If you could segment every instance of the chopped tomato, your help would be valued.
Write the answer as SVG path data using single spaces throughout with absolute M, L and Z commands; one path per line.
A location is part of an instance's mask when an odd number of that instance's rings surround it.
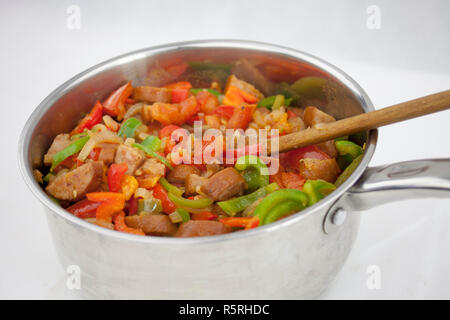
M 193 116 L 198 113 L 199 109 L 196 98 L 192 96 L 187 99 L 181 102 L 180 105 L 180 112 L 181 118 L 183 123 L 187 120 Z
M 187 99 L 189 94 L 189 89 L 172 89 L 171 96 L 171 102 L 174 103 L 179 103 Z
M 205 121 L 206 125 L 207 125 L 212 128 L 219 129 L 219 128 L 221 124 L 219 119 L 217 115 L 205 115 Z
M 191 83 L 187 81 L 178 81 L 180 82 L 176 82 L 165 85 L 164 88 L 171 89 L 183 89 L 190 90 L 192 87 Z
M 164 127 L 159 131 L 159 138 L 161 139 L 165 137 L 166 137 L 170 138 L 172 134 L 175 130 L 182 128 L 176 125 L 168 125 Z
M 177 124 L 181 125 L 184 122 L 180 114 L 180 106 L 177 104 L 155 103 L 150 108 L 152 118 L 158 121 L 164 125 Z
M 281 179 L 283 184 L 285 188 L 290 189 L 295 189 L 302 190 L 306 179 L 299 174 L 292 172 L 281 172 Z
M 217 96 L 205 90 L 204 91 L 200 91 L 196 96 L 197 101 L 199 105 L 200 110 L 206 114 L 209 115 L 209 114 L 213 114 L 215 110 L 219 103 L 218 100 Z
M 252 119 L 252 115 L 255 108 L 255 105 L 242 105 L 244 106 L 236 107 L 235 109 L 232 116 L 228 122 L 227 124 L 227 128 L 232 129 L 246 129 L 248 125 Z
M 314 146 L 309 146 L 297 149 L 284 153 L 280 153 L 280 161 L 283 166 L 287 168 L 298 170 L 299 166 L 299 161 L 306 158 L 313 159 L 317 159 L 321 160 L 330 159 L 330 158 L 325 152 L 321 151 L 318 147 L 313 145 Z
M 121 190 L 121 183 L 122 179 L 125 175 L 125 174 L 128 169 L 128 165 L 125 163 L 115 164 L 114 162 L 109 168 L 107 174 L 109 190 L 111 192 L 120 192 Z
M 205 211 L 203 212 L 192 214 L 192 220 L 214 220 L 219 216 L 211 212 Z
M 277 183 L 280 188 L 285 188 L 284 183 L 283 185 L 282 173 L 284 172 L 276 172 L 278 173 L 269 176 L 269 182 L 272 183 Z
M 96 202 L 86 199 L 79 201 L 76 203 L 65 209 L 74 215 L 82 219 L 91 218 L 95 218 L 96 214 L 96 209 L 100 206 L 101 202 Z
M 234 106 L 222 105 L 220 106 L 219 106 L 215 109 L 215 113 L 223 118 L 227 119 L 227 120 L 231 118 L 233 114 L 235 108 Z
M 133 90 L 132 86 L 130 81 L 116 90 L 112 92 L 110 96 L 103 102 L 103 106 L 106 113 L 112 116 L 116 116 L 120 121 L 125 113 L 125 109 L 124 105 L 127 98 L 128 99 L 131 94 Z
M 76 127 L 72 130 L 71 135 L 72 135 L 83 132 L 85 128 L 86 129 L 90 129 L 95 125 L 101 122 L 103 111 L 103 107 L 102 105 L 98 100 L 89 114 L 84 117 Z
M 90 159 L 96 161 L 98 161 L 99 156 L 101 149 L 102 148 L 96 147 L 91 151 L 91 152 L 88 157 Z
M 127 233 L 138 235 L 145 235 L 145 234 L 142 229 L 139 229 L 128 227 L 125 222 L 125 213 L 122 211 L 114 217 L 113 222 L 114 220 L 114 228 L 115 230 Z
M 163 211 L 168 214 L 169 214 L 175 211 L 176 207 L 174 203 L 168 198 L 168 194 L 166 190 L 158 183 L 157 183 L 155 187 L 151 190 L 153 190 L 153 195 L 155 198 L 160 200 L 163 208 Z

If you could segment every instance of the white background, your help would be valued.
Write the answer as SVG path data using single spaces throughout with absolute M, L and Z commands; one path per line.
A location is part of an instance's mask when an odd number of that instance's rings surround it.
M 283 45 L 311 53 L 327 60 L 345 71 L 361 84 L 378 108 L 447 89 L 450 85 L 450 34 L 450 1 L 230 1 L 25 1 L 2 1 L 0 5 L 0 83 L 2 119 L 0 129 L 2 145 L 0 191 L 1 220 L 0 227 L 0 298 L 69 298 L 77 296 L 65 287 L 65 273 L 57 260 L 41 206 L 24 184 L 17 168 L 17 143 L 20 132 L 28 116 L 43 98 L 64 81 L 87 68 L 104 60 L 135 49 L 176 41 L 215 38 L 250 39 Z M 354 248 L 343 270 L 322 298 L 356 298 L 360 299 L 399 298 L 450 298 L 450 199 L 416 199 L 383 205 L 363 213 L 360 233 Z M 415 159 L 450 156 L 450 111 L 382 128 L 372 165 Z M 71 30 L 67 26 L 67 8 L 73 4 L 81 8 L 81 30 Z M 377 265 L 381 272 L 381 289 L 369 290 L 365 284 L 369 276 L 367 267 Z M 381 29 L 367 28 L 368 5 L 377 5 L 381 11 Z

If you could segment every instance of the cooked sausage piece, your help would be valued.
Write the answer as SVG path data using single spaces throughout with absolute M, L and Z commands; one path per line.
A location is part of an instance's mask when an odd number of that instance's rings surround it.
M 313 127 L 320 123 L 327 123 L 336 121 L 334 117 L 314 107 L 307 107 L 304 112 L 304 122 L 308 127 Z M 316 146 L 332 158 L 337 156 L 337 151 L 335 145 L 334 140 L 330 140 L 319 144 Z
M 53 155 L 62 150 L 71 144 L 72 142 L 70 139 L 70 135 L 68 134 L 60 134 L 55 137 L 47 153 L 44 157 L 44 164 L 48 166 L 52 164 Z
M 145 233 L 149 235 L 164 236 L 169 236 L 174 234 L 177 230 L 177 226 L 171 222 L 168 216 L 164 214 L 146 214 L 141 216 L 138 215 L 128 216 L 125 217 L 125 222 L 129 227 L 142 229 Z
M 300 160 L 299 165 L 299 173 L 306 179 L 314 180 L 321 179 L 329 182 L 334 183 L 340 171 L 340 169 L 335 159 L 334 158 L 322 160 L 305 158 Z
M 89 162 L 73 170 L 58 176 L 47 185 L 46 191 L 57 199 L 62 200 L 77 201 L 83 198 L 87 193 L 96 191 L 100 186 L 102 182 L 103 168 L 103 163 L 99 161 Z
M 186 178 L 185 185 L 185 193 L 187 196 L 191 196 L 196 195 L 200 191 L 202 186 L 207 182 L 207 178 L 200 176 L 196 174 L 191 174 Z
M 195 174 L 199 175 L 200 171 L 199 169 L 192 165 L 181 164 L 177 166 L 173 168 L 173 170 L 169 172 L 167 176 L 167 180 L 172 183 L 179 184 L 184 184 L 187 177 L 191 174 Z
M 125 163 L 128 165 L 128 169 L 126 173 L 128 175 L 133 175 L 135 171 L 145 160 L 145 156 L 144 152 L 136 148 L 131 147 L 123 144 L 121 144 L 118 148 L 116 153 L 114 163 Z
M 157 102 L 166 103 L 170 103 L 171 101 L 171 90 L 166 88 L 161 88 L 146 86 L 139 86 L 134 89 L 134 99 L 151 103 Z
M 231 197 L 240 193 L 243 191 L 246 185 L 244 178 L 238 173 L 238 171 L 231 167 L 229 167 L 223 170 L 222 170 L 215 174 L 206 181 L 201 188 L 203 192 L 216 201 L 220 201 L 228 199 Z
M 338 153 L 335 145 L 335 141 L 333 140 L 329 140 L 322 143 L 320 143 L 316 145 L 319 149 L 327 154 L 332 158 L 333 158 L 337 157 Z
M 111 164 L 114 162 L 116 151 L 118 148 L 118 144 L 114 144 L 106 143 L 104 144 L 99 144 L 101 145 L 97 146 L 101 148 L 98 158 L 98 161 L 102 161 L 107 165 Z
M 318 109 L 319 108 L 308 106 L 310 107 L 306 107 L 304 111 L 303 118 L 305 125 L 309 126 L 310 127 L 314 127 L 316 124 L 323 123 L 333 122 L 336 121 L 335 118 L 328 114 Z
M 231 232 L 231 227 L 217 221 L 199 220 L 189 220 L 188 222 L 182 223 L 175 235 L 175 237 L 189 237 L 208 236 L 228 233 Z

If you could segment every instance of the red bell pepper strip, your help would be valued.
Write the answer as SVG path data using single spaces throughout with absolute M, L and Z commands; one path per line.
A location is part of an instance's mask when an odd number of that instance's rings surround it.
M 125 174 L 128 169 L 128 165 L 125 163 L 122 163 L 118 164 L 112 164 L 109 168 L 107 174 L 108 184 L 110 193 L 111 192 L 120 192 L 121 190 L 121 181 Z
M 145 235 L 145 234 L 142 229 L 139 229 L 128 227 L 125 222 L 125 213 L 122 211 L 114 217 L 113 221 L 114 223 L 114 229 L 118 231 L 137 235 Z
M 103 102 L 104 112 L 112 116 L 116 116 L 120 120 L 122 119 L 125 112 L 125 108 L 124 106 L 125 102 L 131 94 L 133 90 L 131 82 L 127 82 L 127 83 L 111 93 L 109 97 Z
M 234 227 L 245 228 L 245 230 L 251 229 L 257 227 L 259 224 L 259 218 L 255 216 L 253 217 L 228 217 L 220 219 L 218 221 L 229 226 Z
M 218 216 L 216 214 L 206 211 L 198 213 L 196 213 L 192 214 L 192 220 L 213 220 L 217 219 Z
M 86 199 L 79 201 L 76 203 L 65 209 L 74 215 L 82 219 L 91 218 L 95 218 L 97 209 L 100 205 L 102 203 L 88 200 L 89 199 Z
M 86 129 L 90 129 L 95 125 L 101 122 L 102 117 L 103 113 L 103 107 L 102 105 L 98 100 L 89 114 L 84 117 L 76 127 L 72 130 L 71 135 L 72 135 L 83 132 Z
M 160 200 L 163 208 L 163 211 L 167 214 L 169 214 L 175 211 L 176 207 L 174 203 L 169 199 L 167 191 L 159 184 L 161 183 L 157 183 L 155 187 L 151 190 L 153 190 L 153 195 L 155 198 Z
M 296 169 L 298 170 L 299 165 L 299 161 L 306 158 L 322 160 L 331 159 L 325 152 L 321 151 L 318 147 L 313 145 L 314 146 L 309 146 L 297 149 L 284 153 L 280 153 L 280 161 L 281 165 L 287 168 Z
M 227 124 L 227 128 L 230 129 L 246 129 L 248 125 L 252 119 L 252 115 L 255 108 L 255 105 L 244 105 L 235 108 L 232 116 L 229 120 Z
M 231 118 L 234 112 L 235 107 L 234 106 L 222 105 L 220 106 L 218 106 L 215 110 L 215 114 L 216 114 L 228 120 Z
M 112 222 L 112 217 L 116 214 L 124 209 L 125 203 L 125 198 L 122 193 L 110 192 L 95 192 L 89 193 L 86 196 L 88 200 L 102 203 L 99 206 L 96 211 L 96 220 L 103 220 L 108 222 Z

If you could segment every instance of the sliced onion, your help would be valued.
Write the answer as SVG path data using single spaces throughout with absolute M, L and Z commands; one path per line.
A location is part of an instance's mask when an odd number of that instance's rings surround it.
M 141 112 L 144 104 L 142 103 L 138 103 L 133 105 L 126 111 L 126 112 L 124 116 L 124 120 L 125 120 Z
M 137 198 L 141 198 L 145 200 L 149 200 L 154 198 L 153 196 L 153 192 L 148 190 L 144 188 L 137 188 L 134 194 L 134 196 L 137 200 Z
M 90 138 L 86 143 L 80 152 L 78 156 L 78 160 L 85 161 L 91 152 L 98 144 L 105 143 L 117 143 L 119 144 L 123 142 L 123 139 L 113 132 L 108 130 L 104 131 L 101 131 L 96 133 L 92 133 Z

